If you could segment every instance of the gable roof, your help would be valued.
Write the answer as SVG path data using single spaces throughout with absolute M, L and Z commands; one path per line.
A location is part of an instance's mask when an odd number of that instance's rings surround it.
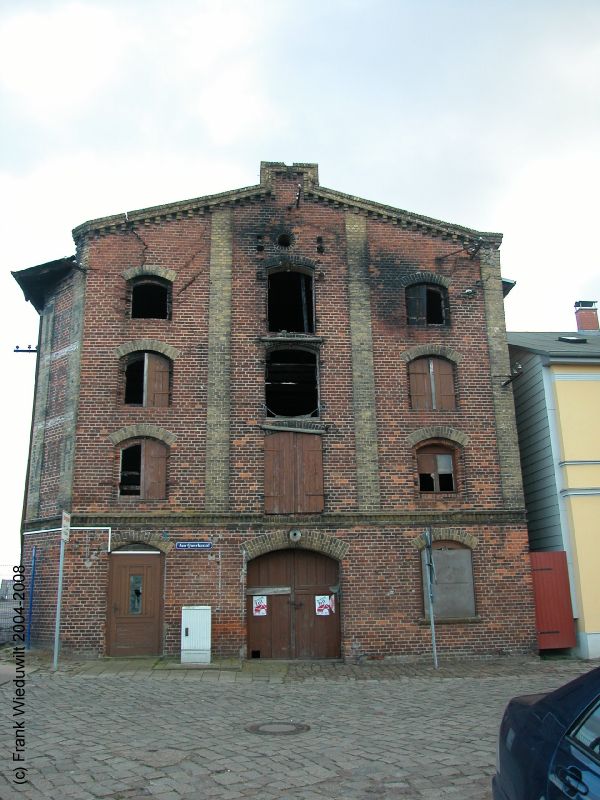
M 587 359 L 600 359 L 600 331 L 578 331 L 576 332 L 507 332 L 509 346 L 515 347 L 544 356 L 551 360 L 572 361 L 579 361 Z
M 215 207 L 234 206 L 263 199 L 272 195 L 274 191 L 274 179 L 281 174 L 298 180 L 302 187 L 302 201 L 322 203 L 330 206 L 361 211 L 370 217 L 394 221 L 403 227 L 415 229 L 473 244 L 500 247 L 503 234 L 495 232 L 484 232 L 428 217 L 323 187 L 319 185 L 317 164 L 297 163 L 289 166 L 279 162 L 261 162 L 260 184 L 211 195 L 125 212 L 88 221 L 73 229 L 73 237 L 75 241 L 88 234 L 99 234 L 129 229 L 136 223 L 147 224 L 209 212 Z

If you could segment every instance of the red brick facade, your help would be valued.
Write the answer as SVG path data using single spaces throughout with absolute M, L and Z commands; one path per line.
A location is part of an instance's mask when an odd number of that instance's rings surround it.
M 428 526 L 437 540 L 467 543 L 472 552 L 476 616 L 438 624 L 438 642 L 441 654 L 491 654 L 529 651 L 535 647 L 533 604 L 510 386 L 500 385 L 508 372 L 498 256 L 500 239 L 319 188 L 315 165 L 263 164 L 260 186 L 91 222 L 74 231 L 78 256 L 15 275 L 42 315 L 40 359 L 26 507 L 24 563 L 29 565 L 33 543 L 39 552 L 32 635 L 40 644 L 51 639 L 60 509 L 71 511 L 73 530 L 66 546 L 62 638 L 65 649 L 105 654 L 110 549 L 139 541 L 161 550 L 165 565 L 162 625 L 163 653 L 179 652 L 181 605 L 211 605 L 215 655 L 246 655 L 246 561 L 265 551 L 294 546 L 322 551 L 340 562 L 341 657 L 421 656 L 430 650 L 429 628 L 424 618 L 421 558 L 417 539 Z M 314 281 L 315 330 L 306 347 L 317 353 L 320 415 L 286 424 L 316 429 L 323 442 L 324 513 L 269 515 L 264 513 L 264 440 L 271 427 L 285 428 L 286 420 L 265 415 L 265 364 L 274 338 L 267 327 L 267 292 L 271 270 L 303 269 Z M 119 487 L 122 443 L 158 438 L 168 446 L 166 498 L 155 500 L 123 495 Z M 172 361 L 170 406 L 144 407 L 123 403 L 127 353 L 138 350 L 168 353 Z M 455 365 L 456 409 L 447 411 L 411 409 L 407 364 L 422 356 L 443 357 Z M 452 448 L 454 490 L 438 492 L 420 490 L 416 451 L 425 442 Z M 131 291 L 136 279 L 157 276 L 170 286 L 171 319 L 130 318 Z M 409 325 L 405 292 L 414 283 L 440 288 L 448 300 L 444 324 Z M 176 551 L 175 541 L 212 541 L 209 551 Z M 298 544 L 289 541 L 290 528 L 303 532 Z

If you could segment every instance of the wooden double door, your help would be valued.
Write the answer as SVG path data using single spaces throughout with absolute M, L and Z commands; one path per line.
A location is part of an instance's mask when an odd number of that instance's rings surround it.
M 311 659 L 340 658 L 339 564 L 335 560 L 316 552 L 299 549 L 290 549 L 268 553 L 249 562 L 247 573 L 247 606 L 248 658 L 295 659 Z
M 107 655 L 112 656 L 123 656 L 160 655 L 161 651 L 162 597 L 163 555 L 158 552 L 116 552 L 110 555 L 107 625 Z

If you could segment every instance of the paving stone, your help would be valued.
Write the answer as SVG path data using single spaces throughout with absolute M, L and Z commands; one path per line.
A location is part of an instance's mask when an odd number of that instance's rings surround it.
M 132 663 L 68 662 L 54 674 L 43 661 L 36 662 L 27 679 L 28 730 L 27 753 L 30 783 L 16 789 L 8 782 L 0 783 L 1 800 L 149 800 L 330 800 L 407 799 L 414 800 L 488 800 L 494 766 L 497 731 L 505 704 L 513 695 L 549 690 L 593 667 L 588 662 L 507 659 L 443 663 L 438 673 L 428 664 L 243 664 L 240 669 L 153 669 L 157 661 Z M 291 720 L 311 725 L 309 732 L 293 735 L 266 736 L 246 732 L 246 724 Z M 1 686 L 0 703 L 10 708 L 10 686 Z

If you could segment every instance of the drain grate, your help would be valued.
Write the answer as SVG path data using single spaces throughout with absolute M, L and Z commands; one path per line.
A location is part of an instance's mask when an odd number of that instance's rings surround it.
M 310 730 L 310 726 L 305 724 L 290 722 L 272 721 L 270 722 L 251 724 L 244 727 L 247 732 L 265 735 L 292 735 L 302 733 Z

